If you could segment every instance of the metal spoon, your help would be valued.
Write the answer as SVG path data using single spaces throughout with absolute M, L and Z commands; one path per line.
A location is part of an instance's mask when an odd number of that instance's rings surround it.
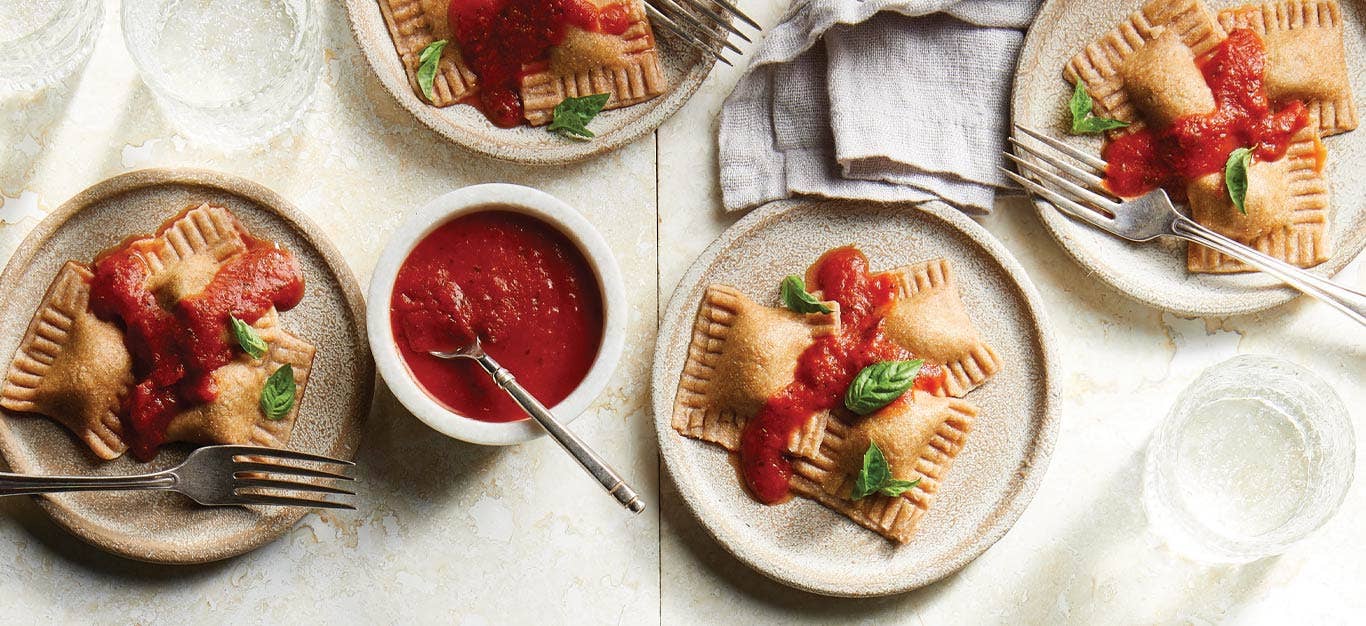
M 514 376 L 483 351 L 479 340 L 476 336 L 472 343 L 452 352 L 430 351 L 431 356 L 443 359 L 470 359 L 476 361 L 493 379 L 496 384 L 505 391 L 563 447 L 588 472 L 621 504 L 633 513 L 640 513 L 646 507 L 636 492 L 604 461 L 581 440 L 558 421 L 550 411 L 515 380 Z

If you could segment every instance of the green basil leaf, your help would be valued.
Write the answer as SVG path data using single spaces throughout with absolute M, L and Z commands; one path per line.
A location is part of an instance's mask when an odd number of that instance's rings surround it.
M 1251 164 L 1252 150 L 1244 147 L 1234 150 L 1230 155 L 1226 163 L 1224 175 L 1226 188 L 1232 202 L 1242 215 L 1247 215 L 1245 204 L 1246 195 L 1248 190 L 1248 172 Z
M 595 137 L 594 133 L 587 128 L 587 124 L 602 110 L 610 98 L 610 93 L 604 93 L 576 98 L 566 98 L 554 108 L 552 123 L 548 126 L 547 130 L 558 133 L 562 136 L 569 138 L 585 140 Z
M 870 441 L 869 447 L 863 458 L 863 465 L 856 479 L 851 496 L 853 500 L 858 500 L 876 493 L 894 497 L 900 496 L 920 483 L 919 477 L 911 482 L 894 478 L 887 460 L 875 441 Z
M 865 367 L 853 380 L 846 392 L 844 400 L 845 406 L 851 411 L 859 415 L 867 415 L 874 412 L 899 398 L 913 385 L 923 363 L 920 359 L 905 361 L 884 361 Z
M 1129 126 L 1129 123 L 1118 120 L 1093 116 L 1093 101 L 1086 89 L 1085 82 L 1079 79 L 1076 84 L 1068 105 L 1072 118 L 1072 133 L 1077 134 L 1094 134 Z
M 896 479 L 892 479 L 886 482 L 877 492 L 881 494 L 894 497 L 899 496 L 912 489 L 920 483 L 921 479 L 917 479 L 910 481 Z
M 242 350 L 253 358 L 260 359 L 266 352 L 269 347 L 252 326 L 234 316 L 230 316 L 230 323 L 232 332 Z
M 806 290 L 804 280 L 798 275 L 789 275 L 781 282 L 781 298 L 785 307 L 794 312 L 803 314 L 814 313 L 828 314 L 833 312 L 832 308 L 826 305 Z
M 268 420 L 276 421 L 282 419 L 293 407 L 295 402 L 296 386 L 292 365 L 286 364 L 276 370 L 267 380 L 261 393 L 260 406 L 262 412 Z
M 417 80 L 422 92 L 427 99 L 434 102 L 435 98 L 434 89 L 434 82 L 443 50 L 448 44 L 448 40 L 437 40 L 427 45 L 420 54 L 419 59 L 420 65 L 417 72 Z
M 1078 122 L 1074 122 L 1073 131 L 1077 133 L 1090 134 L 1095 134 L 1104 132 L 1110 130 L 1127 127 L 1129 123 L 1118 120 L 1096 117 L 1089 117 Z
M 870 445 L 863 458 L 863 465 L 856 479 L 852 495 L 852 500 L 859 500 L 878 491 L 891 477 L 889 465 L 885 457 L 874 441 L 870 441 Z

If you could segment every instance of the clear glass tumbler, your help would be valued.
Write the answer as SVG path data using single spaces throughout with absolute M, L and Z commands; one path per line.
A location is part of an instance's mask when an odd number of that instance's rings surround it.
M 122 19 L 125 43 L 144 79 L 167 117 L 187 136 L 226 148 L 238 148 L 261 143 L 284 131 L 303 114 L 316 88 L 323 60 L 317 0 L 123 0 Z
M 0 92 L 18 92 L 34 90 L 65 78 L 89 57 L 103 22 L 103 0 L 0 0 Z
M 1330 387 L 1308 370 L 1276 357 L 1244 354 L 1207 369 L 1183 393 L 1148 445 L 1144 475 L 1144 504 L 1151 526 L 1172 548 L 1192 558 L 1208 562 L 1242 563 L 1278 554 L 1328 521 L 1342 502 L 1351 483 L 1355 461 L 1354 433 L 1346 408 Z

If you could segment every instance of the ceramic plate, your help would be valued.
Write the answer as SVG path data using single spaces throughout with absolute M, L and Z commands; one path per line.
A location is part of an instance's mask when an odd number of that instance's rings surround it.
M 597 136 L 590 141 L 576 141 L 563 138 L 540 127 L 521 126 L 510 129 L 497 128 L 473 107 L 459 104 L 441 108 L 426 103 L 412 89 L 383 17 L 378 0 L 345 0 L 354 36 L 381 82 L 391 95 L 420 121 L 456 144 L 473 152 L 502 160 L 539 165 L 563 164 L 582 160 L 612 151 L 653 131 L 683 105 L 697 89 L 710 71 L 714 62 L 661 29 L 655 29 L 662 70 L 671 88 L 656 98 L 636 105 L 603 112 L 591 124 Z
M 69 259 L 85 262 L 132 234 L 154 232 L 161 223 L 189 205 L 210 202 L 230 209 L 251 232 L 277 242 L 294 252 L 305 272 L 306 295 L 299 306 L 281 315 L 282 327 L 318 346 L 315 361 L 290 444 L 293 449 L 345 459 L 353 459 L 362 423 L 369 410 L 375 375 L 365 335 L 364 306 L 357 283 L 337 250 L 321 236 L 320 230 L 281 197 L 257 184 L 235 177 L 203 171 L 158 169 L 132 172 L 101 182 L 72 198 L 47 217 L 18 247 L 0 278 L 0 357 L 6 369 L 37 305 L 60 266 Z M 127 558 L 162 563 L 201 563 L 239 555 L 277 538 L 309 511 L 293 507 L 200 507 L 178 494 L 162 492 L 52 494 L 37 499 L 57 523 L 91 544 Z M 167 446 L 151 463 L 138 463 L 127 457 L 101 463 L 68 431 L 48 418 L 0 411 L 0 451 L 11 471 L 28 474 L 69 475 L 116 475 L 158 471 L 182 462 L 190 448 L 182 445 Z
M 653 403 L 657 433 L 664 462 L 688 507 L 708 531 L 736 557 L 779 582 L 808 591 L 837 596 L 873 596 L 904 592 L 929 584 L 963 567 L 1005 534 L 1030 501 L 1045 471 L 1056 433 L 1058 403 L 1055 356 L 1039 295 L 1019 265 L 1001 244 L 969 218 L 942 204 L 911 208 L 838 201 L 787 201 L 769 204 L 732 226 L 697 259 L 672 297 L 660 330 L 653 371 Z M 710 283 L 730 284 L 762 303 L 777 304 L 779 283 L 786 274 L 800 274 L 826 249 L 855 243 L 869 256 L 874 269 L 886 269 L 938 257 L 950 259 L 972 318 L 1004 360 L 1002 372 L 966 398 L 981 408 L 972 433 L 909 545 L 897 545 L 810 500 L 797 497 L 779 506 L 760 505 L 745 492 L 725 449 L 677 434 L 669 421 L 700 298 Z
M 1146 244 L 1128 243 L 1084 224 L 1073 222 L 1042 201 L 1034 203 L 1048 231 L 1084 269 L 1135 299 L 1178 314 L 1200 316 L 1243 314 L 1263 310 L 1292 300 L 1300 292 L 1281 286 L 1274 278 L 1258 273 L 1222 275 L 1187 273 L 1184 242 L 1172 238 Z M 1074 54 L 1142 5 L 1141 0 L 1049 0 L 1041 9 L 1022 49 L 1014 86 L 1012 114 L 1016 123 L 1044 130 L 1098 155 L 1102 140 L 1092 137 L 1070 137 L 1066 131 L 1070 122 L 1066 106 L 1072 88 L 1063 78 L 1063 66 Z M 1366 247 L 1366 178 L 1360 176 L 1360 164 L 1366 161 L 1366 129 L 1360 129 L 1324 140 L 1328 150 L 1327 174 L 1331 182 L 1333 212 L 1331 234 L 1335 247 L 1332 257 L 1312 271 L 1325 277 L 1337 273 Z M 1363 24 L 1366 0 L 1341 0 L 1350 79 L 1359 106 L 1366 106 L 1366 28 Z M 1248 3 L 1243 0 L 1205 0 L 1206 6 L 1215 11 Z

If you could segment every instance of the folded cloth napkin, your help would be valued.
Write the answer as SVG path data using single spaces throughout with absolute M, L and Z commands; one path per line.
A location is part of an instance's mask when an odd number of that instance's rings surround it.
M 1008 129 L 1012 74 L 1024 30 L 1037 10 L 1038 0 L 810 0 L 796 5 L 770 33 L 721 111 L 719 133 L 720 178 L 725 208 L 737 210 L 796 195 L 909 202 L 941 200 L 970 212 L 989 212 L 997 189 L 1010 183 L 997 169 Z

